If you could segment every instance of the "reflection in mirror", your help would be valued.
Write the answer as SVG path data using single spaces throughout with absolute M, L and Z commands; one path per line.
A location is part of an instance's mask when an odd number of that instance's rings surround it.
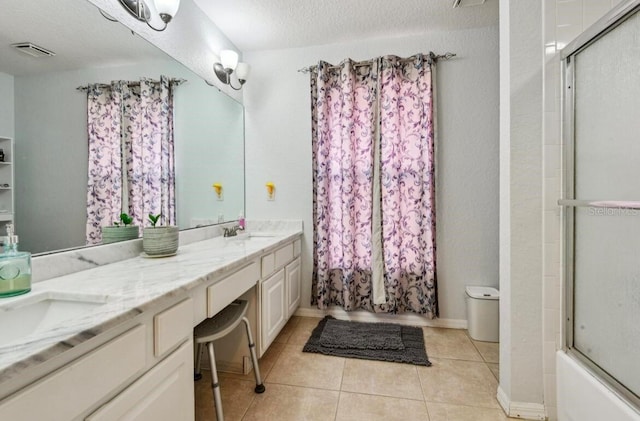
M 143 77 L 159 79 L 161 75 L 188 80 L 176 89 L 174 101 L 174 119 L 177 223 L 181 229 L 234 220 L 244 211 L 244 115 L 242 105 L 205 83 L 195 74 L 119 24 L 107 21 L 90 2 L 71 0 L 48 2 L 25 2 L 21 0 L 5 0 L 0 18 L 0 137 L 15 140 L 11 158 L 14 174 L 10 190 L 0 192 L 0 208 L 6 207 L 20 237 L 20 249 L 35 253 L 84 246 L 86 237 L 88 149 L 87 132 L 87 96 L 76 87 L 94 83 L 109 83 L 115 80 L 138 80 Z M 9 45 L 26 41 L 55 52 L 56 56 L 35 58 L 16 50 Z M 8 193 L 14 202 L 2 199 Z M 219 197 L 213 184 L 221 187 Z

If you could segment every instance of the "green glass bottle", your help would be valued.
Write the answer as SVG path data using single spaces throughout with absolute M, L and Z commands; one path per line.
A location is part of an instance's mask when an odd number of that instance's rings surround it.
M 31 290 L 31 253 L 18 251 L 18 236 L 14 234 L 12 223 L 6 226 L 7 231 L 7 235 L 4 240 L 4 251 L 0 256 L 0 297 L 9 297 L 24 294 Z

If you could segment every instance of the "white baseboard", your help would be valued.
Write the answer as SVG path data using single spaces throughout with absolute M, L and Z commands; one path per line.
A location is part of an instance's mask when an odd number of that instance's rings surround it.
M 510 417 L 531 420 L 546 420 L 546 413 L 544 404 L 520 402 L 511 402 L 502 388 L 498 386 L 497 399 L 505 412 Z
M 338 307 L 333 307 L 326 310 L 322 310 L 314 308 L 307 308 L 299 307 L 295 313 L 296 316 L 307 317 L 316 317 L 321 318 L 327 315 L 330 315 L 338 319 L 368 322 L 391 322 L 404 325 L 434 327 L 460 329 L 467 329 L 467 320 L 451 319 L 429 319 L 423 316 L 412 313 L 393 314 L 373 313 L 361 310 L 348 312 Z

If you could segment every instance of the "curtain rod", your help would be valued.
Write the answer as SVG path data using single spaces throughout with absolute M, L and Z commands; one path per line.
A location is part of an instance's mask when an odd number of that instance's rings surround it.
M 177 85 L 187 82 L 187 80 L 186 79 L 178 78 L 172 78 L 168 81 Z M 141 86 L 139 81 L 137 82 L 128 82 L 127 85 L 129 87 Z M 80 86 L 76 88 L 77 90 L 81 91 L 85 91 L 89 89 L 89 85 L 84 85 L 86 86 Z M 111 84 L 94 84 L 99 87 L 104 88 L 112 86 Z M 160 81 L 156 80 L 151 80 L 151 82 L 155 84 L 160 83 Z
M 447 52 L 441 55 L 437 55 L 431 52 L 432 53 L 427 54 L 431 59 L 435 61 L 442 60 L 448 60 L 456 57 L 456 53 Z M 354 67 L 360 67 L 364 66 L 371 65 L 375 59 L 370 60 L 366 60 L 354 63 Z M 311 66 L 305 67 L 298 70 L 298 72 L 305 73 L 309 73 L 317 69 L 317 65 L 313 65 Z M 408 58 L 403 58 L 398 61 L 402 62 L 409 62 L 414 60 L 413 56 Z M 335 69 L 339 68 L 339 64 L 334 66 L 328 66 L 328 69 Z

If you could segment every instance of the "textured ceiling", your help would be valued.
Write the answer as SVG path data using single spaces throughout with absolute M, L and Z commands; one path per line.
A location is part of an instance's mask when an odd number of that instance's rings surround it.
M 195 0 L 195 2 L 241 51 L 249 51 L 290 48 L 345 42 L 356 40 L 412 35 L 432 31 L 447 31 L 498 25 L 498 0 L 487 0 L 485 5 L 452 9 L 453 0 Z
M 70 0 L 40 1 L 30 0 L 1 0 L 0 21 L 0 72 L 15 75 L 24 75 L 91 67 L 131 64 L 146 59 L 167 59 L 166 55 L 142 39 L 120 24 L 108 21 L 99 13 L 98 9 L 86 1 Z M 31 42 L 56 53 L 55 57 L 34 58 L 17 51 L 9 45 L 17 42 Z

